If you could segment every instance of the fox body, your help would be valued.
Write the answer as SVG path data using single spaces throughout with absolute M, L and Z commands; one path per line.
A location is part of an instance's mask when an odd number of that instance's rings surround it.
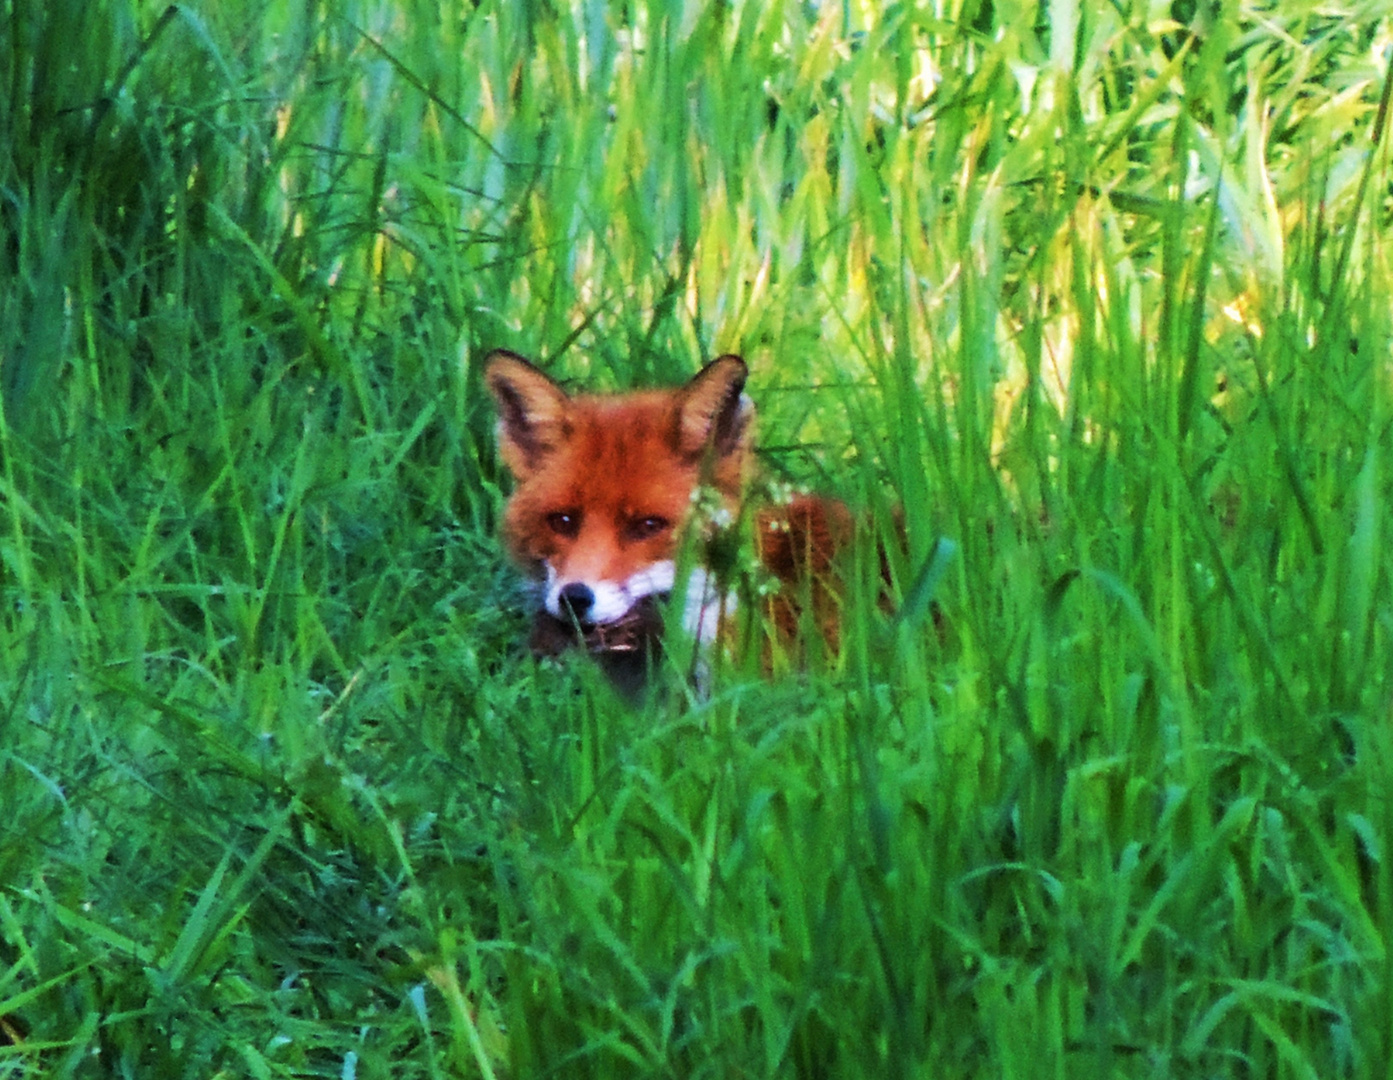
M 497 406 L 500 455 L 516 481 L 501 524 L 504 541 L 515 561 L 543 583 L 543 603 L 533 627 L 533 650 L 550 654 L 581 643 L 595 653 L 642 650 L 655 645 L 661 633 L 661 601 L 676 591 L 685 628 L 700 641 L 712 641 L 733 609 L 735 599 L 719 586 L 710 567 L 697 564 L 685 582 L 676 581 L 678 549 L 693 527 L 710 533 L 738 522 L 752 468 L 754 406 L 744 392 L 748 368 L 737 355 L 715 359 L 683 387 L 616 394 L 572 395 L 517 354 L 497 350 L 488 358 L 485 379 Z M 834 552 L 848 540 L 853 525 L 847 508 L 832 500 L 805 497 L 752 514 L 757 552 L 783 594 L 769 606 L 777 627 L 791 633 L 803 608 L 793 599 L 801 581 L 824 633 L 835 633 L 835 604 L 827 582 Z

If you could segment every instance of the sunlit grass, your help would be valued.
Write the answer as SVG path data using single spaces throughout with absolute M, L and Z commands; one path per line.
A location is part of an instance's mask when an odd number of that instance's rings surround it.
M 3 10 L 0 184 L 0 718 L 0 1075 L 1335 1077 L 1384 1075 L 1390 1031 L 1389 565 L 1390 174 L 1381 117 L 1393 29 L 1382 5 L 835 5 L 441 6 L 404 1 L 258 7 L 11 3 Z M 909 551 L 890 556 L 899 615 L 881 610 L 877 559 L 855 562 L 842 651 L 769 681 L 736 656 L 699 698 L 680 681 L 634 708 L 583 663 L 538 666 L 524 655 L 525 596 L 492 535 L 504 488 L 477 363 L 501 345 L 591 387 L 680 380 L 723 350 L 750 360 L 766 476 L 842 495 L 885 537 L 902 512 Z

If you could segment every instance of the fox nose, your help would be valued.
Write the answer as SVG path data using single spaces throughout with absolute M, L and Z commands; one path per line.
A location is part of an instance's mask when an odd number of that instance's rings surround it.
M 559 593 L 559 605 L 563 614 L 568 614 L 578 621 L 584 621 L 593 606 L 595 599 L 592 589 L 583 583 L 575 582 L 563 586 Z

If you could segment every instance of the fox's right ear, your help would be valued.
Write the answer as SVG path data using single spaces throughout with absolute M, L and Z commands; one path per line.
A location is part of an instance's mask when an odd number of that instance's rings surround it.
M 569 435 L 569 397 L 558 384 L 522 357 L 507 350 L 495 350 L 486 358 L 485 381 L 498 409 L 498 439 L 501 456 L 513 475 L 520 478 L 536 470 L 546 456 L 562 444 Z
M 677 421 L 677 443 L 682 452 L 696 457 L 709 447 L 719 458 L 742 453 L 748 448 L 753 406 L 743 390 L 748 374 L 747 364 L 735 354 L 725 354 L 705 366 L 680 392 L 680 403 Z

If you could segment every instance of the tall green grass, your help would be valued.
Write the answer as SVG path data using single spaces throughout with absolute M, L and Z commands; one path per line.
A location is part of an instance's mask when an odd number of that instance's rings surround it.
M 161 4 L 6 2 L 0 24 L 0 793 L 0 1075 L 1374 1077 L 1392 1060 L 1389 565 L 1390 174 L 1386 122 L 1391 24 L 1382 4 L 677 4 Z M 528 353 L 564 377 L 604 388 L 683 378 L 721 350 L 750 359 L 767 475 L 843 495 L 884 535 L 902 507 L 909 551 L 891 561 L 899 616 L 880 611 L 875 559 L 854 567 L 843 654 L 767 680 L 735 661 L 700 699 L 682 685 L 630 707 L 584 663 L 538 666 L 523 654 L 527 600 L 492 535 L 504 491 L 477 364 L 496 345 Z

